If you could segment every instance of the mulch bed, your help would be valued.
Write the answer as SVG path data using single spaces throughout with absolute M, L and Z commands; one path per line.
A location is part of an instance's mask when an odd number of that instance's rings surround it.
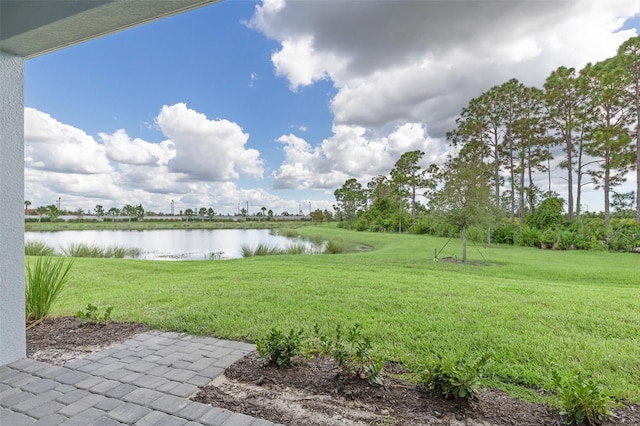
M 346 421 L 391 425 L 522 425 L 562 425 L 558 412 L 543 405 L 533 404 L 511 398 L 499 391 L 483 390 L 475 401 L 450 401 L 419 391 L 411 384 L 387 375 L 384 380 L 384 386 L 372 385 L 363 380 L 347 380 L 339 378 L 332 360 L 317 357 L 308 363 L 282 370 L 272 366 L 262 366 L 255 353 L 251 353 L 225 371 L 226 376 L 229 380 L 260 386 L 266 394 L 264 400 L 278 398 L 279 393 L 293 389 L 316 396 L 335 398 L 348 405 L 350 400 L 353 405 L 373 411 L 374 416 L 366 419 L 355 416 Z M 289 425 L 322 425 L 327 424 L 323 419 L 318 423 L 306 417 L 298 418 L 295 413 L 282 412 L 274 404 L 266 405 L 258 398 L 240 398 L 236 395 L 230 395 L 213 384 L 202 389 L 195 400 Z M 392 364 L 387 370 L 398 371 L 402 368 Z M 349 416 L 338 410 L 339 419 Z

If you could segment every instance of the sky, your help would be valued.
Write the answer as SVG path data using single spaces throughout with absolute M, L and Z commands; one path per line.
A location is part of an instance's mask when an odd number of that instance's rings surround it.
M 170 213 L 172 200 L 176 211 L 212 207 L 218 214 L 233 214 L 246 205 L 252 214 L 265 207 L 276 214 L 332 208 L 335 189 L 354 176 L 364 185 L 374 176 L 388 173 L 403 152 L 423 150 L 423 166 L 445 162 L 448 150 L 445 133 L 455 127 L 455 119 L 468 101 L 514 77 L 526 85 L 541 87 L 550 73 L 560 66 L 579 68 L 612 56 L 623 41 L 639 33 L 640 0 L 510 0 L 246 1 L 228 0 L 27 60 L 25 76 L 25 198 L 35 206 L 59 203 L 62 209 L 74 211 L 142 204 L 147 211 Z M 601 210 L 603 194 L 585 186 L 584 205 L 590 211 Z M 566 197 L 565 171 L 555 164 L 552 189 Z M 621 191 L 636 187 L 633 174 Z

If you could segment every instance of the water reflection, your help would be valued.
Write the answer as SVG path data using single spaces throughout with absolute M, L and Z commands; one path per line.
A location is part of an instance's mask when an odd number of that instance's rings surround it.
M 311 242 L 272 234 L 269 230 L 261 229 L 243 229 L 205 230 L 191 229 L 189 230 L 93 230 L 71 231 L 41 232 L 25 232 L 25 241 L 41 241 L 52 247 L 58 252 L 69 245 L 82 243 L 102 247 L 114 246 L 139 248 L 142 252 L 140 259 L 186 260 L 230 259 L 242 257 L 242 246 L 256 247 L 260 244 L 285 249 L 295 244 L 304 244 L 310 252 L 319 251 L 318 247 Z

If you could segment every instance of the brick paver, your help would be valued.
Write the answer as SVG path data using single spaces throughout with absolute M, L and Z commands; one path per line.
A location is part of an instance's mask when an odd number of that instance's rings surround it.
M 256 347 L 247 343 L 228 341 L 210 337 L 198 337 L 177 333 L 152 331 L 134 337 L 126 341 L 83 358 L 70 361 L 63 366 L 56 366 L 29 359 L 22 359 L 0 367 L 0 424 L 13 426 L 26 425 L 93 425 L 97 426 L 140 425 L 278 426 L 268 421 L 188 400 L 190 395 L 222 373 L 224 369 Z

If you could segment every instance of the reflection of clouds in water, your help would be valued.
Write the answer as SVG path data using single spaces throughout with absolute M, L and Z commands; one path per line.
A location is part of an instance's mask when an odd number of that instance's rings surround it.
M 25 232 L 25 242 L 40 241 L 52 247 L 58 252 L 72 244 L 85 244 L 102 248 L 116 247 L 138 248 L 141 252 L 140 259 L 155 260 L 220 260 L 242 258 L 242 246 L 256 247 L 260 244 L 281 249 L 286 249 L 291 246 L 303 244 L 309 253 L 317 253 L 322 251 L 323 247 L 322 242 L 316 243 L 299 238 L 289 238 L 285 236 L 272 234 L 268 229 L 250 229 L 244 230 L 232 229 L 213 230 L 209 229 L 193 230 L 94 230 L 43 232 Z

